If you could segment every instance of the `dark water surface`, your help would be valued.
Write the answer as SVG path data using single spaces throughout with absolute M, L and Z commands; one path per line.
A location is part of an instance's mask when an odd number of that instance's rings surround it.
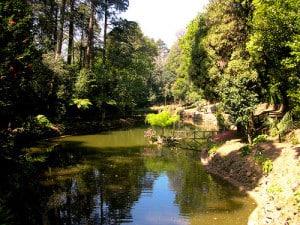
M 1 175 L 0 198 L 0 224 L 41 224 L 45 225 L 60 224 L 122 224 L 153 225 L 164 224 L 235 225 L 247 224 L 247 218 L 256 206 L 253 200 L 249 198 L 228 183 L 207 173 L 200 162 L 200 152 L 161 147 L 148 145 L 144 137 L 145 128 L 137 128 L 124 131 L 116 131 L 99 134 L 68 137 L 41 144 L 28 150 L 31 152 L 24 155 L 25 161 L 31 161 L 33 164 L 22 164 L 19 169 L 8 170 L 10 165 L 1 165 L 2 169 Z

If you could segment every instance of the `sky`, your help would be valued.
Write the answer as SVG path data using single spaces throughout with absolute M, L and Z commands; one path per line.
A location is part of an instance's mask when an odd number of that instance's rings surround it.
M 124 14 L 120 15 L 127 20 L 136 21 L 142 29 L 143 34 L 155 40 L 162 39 L 167 45 L 170 48 L 178 38 L 178 33 L 186 28 L 190 21 L 197 16 L 199 12 L 203 12 L 206 4 L 207 5 L 210 0 L 129 0 L 129 8 Z

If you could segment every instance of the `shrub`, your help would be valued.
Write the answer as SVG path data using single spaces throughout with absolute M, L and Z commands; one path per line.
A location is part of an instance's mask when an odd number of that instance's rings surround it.
M 242 147 L 238 150 L 240 151 L 242 156 L 244 157 L 250 154 L 252 149 L 251 146 L 247 145 Z
M 291 113 L 287 112 L 280 121 L 276 118 L 275 119 L 268 117 L 265 123 L 268 127 L 269 125 L 270 133 L 273 137 L 274 136 L 278 135 L 278 139 L 280 143 L 282 140 L 282 136 L 291 130 L 293 126 L 293 122 L 292 118 Z
M 147 115 L 145 121 L 151 125 L 151 126 L 155 126 L 162 127 L 162 135 L 164 135 L 164 128 L 173 124 L 180 120 L 180 116 L 177 114 L 172 114 L 167 110 L 166 109 L 161 112 L 157 114 L 152 113 Z
M 210 147 L 209 151 L 208 149 L 208 154 L 211 155 L 215 154 L 217 150 L 217 145 L 212 145 L 214 146 Z
M 36 117 L 36 121 L 37 125 L 38 125 L 44 128 L 48 128 L 53 126 L 53 125 L 48 119 L 45 115 L 37 115 Z
M 300 142 L 298 140 L 294 135 L 291 139 L 291 141 L 293 145 L 296 145 Z
M 255 165 L 259 165 L 260 164 L 265 160 L 265 157 L 260 151 L 257 155 L 256 153 L 254 157 L 253 157 L 255 164 Z
M 265 160 L 262 164 L 262 168 L 263 172 L 267 174 L 267 175 L 271 172 L 273 168 L 273 164 L 272 160 L 269 159 Z
M 91 101 L 88 99 L 81 99 L 76 98 L 72 99 L 72 101 L 71 105 L 73 105 L 73 104 L 77 106 L 78 109 L 88 109 L 90 105 L 92 105 Z
M 253 144 L 257 144 L 263 142 L 265 142 L 266 141 L 268 136 L 266 134 L 263 134 L 259 135 L 253 139 Z

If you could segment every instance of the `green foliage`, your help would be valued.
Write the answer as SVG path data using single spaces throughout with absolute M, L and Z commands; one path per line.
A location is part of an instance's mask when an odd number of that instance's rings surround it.
M 293 120 L 290 112 L 287 112 L 280 121 L 276 118 L 272 118 L 268 117 L 265 122 L 266 125 L 269 126 L 270 132 L 271 135 L 274 136 L 278 135 L 279 136 L 279 140 L 281 143 L 281 136 L 285 134 L 292 129 L 293 125 Z
M 253 157 L 255 164 L 256 165 L 262 164 L 265 160 L 265 158 L 264 154 L 260 151 L 256 152 L 256 153 Z
M 0 131 L 0 143 L 1 149 L 0 154 L 0 158 L 4 156 L 8 155 L 13 151 L 15 143 L 14 142 L 14 137 L 11 132 L 8 132 Z
M 188 86 L 188 81 L 184 78 L 178 78 L 175 82 L 172 88 L 172 93 L 175 99 L 179 101 L 184 101 L 188 90 L 189 84 Z
M 12 1 L 8 0 L 4 0 L 0 2 L 0 62 L 0 116 L 1 120 L 0 125 L 6 128 L 9 123 L 16 120 L 16 118 L 24 118 L 28 114 L 33 113 L 33 108 L 31 104 L 32 96 L 32 90 L 30 84 L 33 72 L 32 70 L 36 62 L 39 61 L 36 49 L 34 44 L 32 30 L 33 24 L 31 8 L 27 1 L 19 0 Z
M 238 150 L 241 152 L 242 157 L 244 157 L 250 154 L 252 150 L 252 147 L 249 145 L 247 145 L 242 147 Z
M 95 74 L 91 71 L 86 69 L 82 69 L 79 74 L 74 85 L 73 95 L 78 98 L 85 98 L 92 97 L 97 87 L 97 79 Z
M 262 1 L 256 0 L 252 2 L 255 8 L 251 25 L 253 29 L 253 31 L 247 44 L 247 48 L 250 53 L 252 59 L 256 66 L 262 81 L 261 91 L 264 96 L 268 96 L 269 101 L 275 101 L 276 104 L 281 99 L 284 104 L 290 101 L 288 94 L 296 93 L 300 89 L 295 89 L 299 84 L 299 77 L 298 79 L 299 70 L 296 65 L 299 65 L 299 61 L 297 61 L 297 57 L 299 50 L 296 43 L 299 43 L 299 19 L 300 21 L 299 10 L 300 5 L 298 1 L 293 0 L 281 1 L 276 0 Z M 276 91 L 274 91 L 274 87 L 276 87 Z
M 75 104 L 76 105 L 78 109 L 88 109 L 92 104 L 89 99 L 80 99 L 74 98 L 76 99 L 72 99 L 72 104 Z
M 226 130 L 228 128 L 226 124 L 225 119 L 221 111 L 222 110 L 217 110 L 216 115 L 217 122 L 219 130 Z
M 0 41 L 0 52 L 1 56 L 0 65 L 0 75 L 1 81 L 8 81 L 18 80 L 18 82 L 24 78 L 31 74 L 31 70 L 34 62 L 32 57 L 35 51 L 34 47 L 33 36 L 31 32 L 33 24 L 32 25 L 31 9 L 29 5 L 26 1 L 19 0 L 13 1 L 5 0 L 0 2 L 0 34 L 1 32 Z
M 214 155 L 216 152 L 218 148 L 218 145 L 214 145 L 216 144 L 212 145 L 208 151 L 209 156 L 210 155 Z
M 297 137 L 293 136 L 291 139 L 292 144 L 295 145 L 299 144 L 299 141 Z
M 262 164 L 262 168 L 263 172 L 267 174 L 267 175 L 271 172 L 273 168 L 273 164 L 272 160 L 268 159 L 266 159 Z
M 147 83 L 147 87 L 149 88 L 151 93 L 149 97 L 149 101 L 153 104 L 161 103 L 165 103 L 173 99 L 173 97 L 171 89 L 176 79 L 176 74 L 166 67 L 166 59 L 168 55 L 169 50 L 163 41 L 159 40 L 157 41 L 158 45 L 158 55 L 155 59 L 155 69 Z
M 221 93 L 222 101 L 223 106 L 226 112 L 230 114 L 230 119 L 233 124 L 240 126 L 245 130 L 254 108 L 258 101 L 258 96 L 255 90 L 257 78 L 257 74 L 254 69 L 252 69 L 248 61 L 247 56 L 244 49 L 238 49 L 232 53 L 231 60 L 228 65 L 224 72 L 225 73 L 222 79 L 219 84 Z
M 5 0 L 0 2 L 0 49 L 2 57 L 0 61 L 0 107 L 1 127 L 18 127 L 28 116 L 43 113 L 55 121 L 80 114 L 82 116 L 92 113 L 98 118 L 99 112 L 103 115 L 123 116 L 134 112 L 136 108 L 150 104 L 174 99 L 183 103 L 191 103 L 198 102 L 202 99 L 220 102 L 225 113 L 229 114 L 232 123 L 249 133 L 248 122 L 256 102 L 263 101 L 285 104 L 293 117 L 297 118 L 300 114 L 300 100 L 299 96 L 300 84 L 299 72 L 300 64 L 300 2 L 295 0 L 280 1 L 276 0 L 261 1 L 257 0 L 220 0 L 210 1 L 205 11 L 197 16 L 188 24 L 187 31 L 172 47 L 170 52 L 161 40 L 156 42 L 144 35 L 136 22 L 116 18 L 114 13 L 127 10 L 129 1 L 112 1 L 106 6 L 104 1 L 93 2 L 93 10 L 86 1 L 67 1 L 64 10 L 60 1 L 39 1 L 29 5 L 27 1 L 17 0 L 13 1 Z M 55 50 L 61 27 L 63 34 L 72 29 L 71 23 L 74 29 L 73 34 L 69 33 L 68 56 L 72 56 L 69 62 Z M 106 35 L 107 22 L 102 28 L 98 20 L 91 26 L 86 22 L 95 17 L 96 10 L 100 20 L 105 18 L 104 12 L 112 22 L 110 32 Z M 273 121 L 272 132 L 281 135 L 285 133 L 290 122 Z M 216 113 L 220 128 L 227 128 L 220 113 Z M 105 32 L 105 43 L 101 45 L 99 37 L 100 30 Z M 92 56 L 88 68 L 83 69 L 86 56 Z M 79 108 L 89 110 L 73 112 L 70 101 Z M 74 2 L 73 13 L 70 5 Z
M 195 19 L 191 21 L 187 28 L 187 32 L 180 40 L 182 50 L 183 49 L 186 65 L 187 63 L 187 70 L 189 78 L 192 80 L 194 85 L 204 94 L 207 99 L 212 100 L 216 94 L 214 79 L 211 77 L 209 77 L 209 69 L 210 63 L 209 55 L 206 48 L 205 38 L 209 29 L 207 25 L 207 20 L 204 14 L 199 14 Z
M 256 144 L 267 141 L 267 137 L 269 137 L 265 134 L 261 134 L 259 135 L 253 139 L 253 144 Z
M 112 82 L 111 87 L 108 91 L 112 93 L 112 98 L 117 99 L 116 103 L 119 110 L 123 113 L 127 111 L 133 111 L 135 107 L 139 106 L 139 107 L 147 105 L 149 95 L 148 84 L 152 82 L 149 78 L 154 68 L 154 58 L 157 54 L 157 46 L 155 42 L 146 37 L 144 37 L 137 23 L 132 21 L 122 20 L 114 24 L 115 28 L 109 33 L 107 44 L 107 48 L 106 73 L 110 74 L 109 78 Z
M 48 118 L 44 115 L 37 115 L 36 117 L 36 121 L 39 126 L 48 128 L 54 125 L 48 120 Z
M 175 123 L 180 119 L 179 115 L 175 113 L 176 114 L 171 115 L 169 111 L 166 109 L 161 112 L 157 114 L 153 114 L 153 113 L 147 115 L 145 121 L 151 125 L 151 126 L 166 127 L 171 125 Z
M 298 120 L 300 120 L 300 97 L 299 93 L 300 89 L 300 84 L 296 85 L 295 84 L 294 88 L 291 88 L 288 95 L 290 99 L 291 103 L 291 108 L 292 108 L 291 112 L 293 117 Z M 297 83 L 300 83 L 300 82 L 297 81 Z

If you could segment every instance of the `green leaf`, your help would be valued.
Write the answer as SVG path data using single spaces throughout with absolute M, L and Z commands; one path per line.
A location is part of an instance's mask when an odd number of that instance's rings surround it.
M 92 104 L 89 99 L 81 99 L 76 98 L 72 99 L 72 104 L 75 104 L 76 105 L 78 109 L 88 109 L 91 104 L 92 106 Z

